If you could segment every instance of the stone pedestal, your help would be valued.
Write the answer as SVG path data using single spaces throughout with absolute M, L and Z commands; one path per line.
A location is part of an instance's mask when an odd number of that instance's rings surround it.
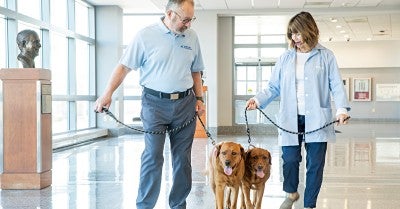
M 1 69 L 0 72 L 0 170 L 0 181 L 1 189 L 41 189 L 50 186 L 52 182 L 52 146 L 51 107 L 52 103 L 51 90 L 51 73 L 48 69 L 28 68 L 16 69 Z

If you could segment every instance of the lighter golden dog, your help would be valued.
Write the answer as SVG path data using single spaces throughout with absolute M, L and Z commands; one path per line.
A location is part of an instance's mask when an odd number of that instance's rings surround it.
M 242 192 L 241 205 L 241 209 L 261 209 L 262 201 L 263 196 L 266 182 L 270 176 L 271 160 L 271 155 L 269 151 L 261 148 L 253 148 L 246 151 L 245 164 L 245 174 L 242 180 L 242 187 L 241 185 Z M 251 202 L 250 194 L 250 190 L 253 190 L 253 199 Z
M 209 174 L 211 187 L 214 193 L 216 202 L 216 209 L 224 209 L 224 203 L 226 208 L 233 209 L 237 209 L 237 202 L 239 191 L 244 173 L 245 161 L 244 157 L 245 153 L 244 148 L 240 144 L 233 142 L 221 142 L 215 146 L 210 156 L 209 170 Z M 227 189 L 227 193 L 225 202 L 224 199 L 225 189 Z

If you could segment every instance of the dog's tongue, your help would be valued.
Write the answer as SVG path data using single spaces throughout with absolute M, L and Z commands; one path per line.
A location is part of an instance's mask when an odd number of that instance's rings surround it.
M 224 169 L 224 173 L 227 175 L 231 175 L 232 173 L 232 167 L 228 166 L 227 165 Z
M 261 178 L 263 178 L 265 174 L 264 174 L 263 170 L 257 170 L 256 175 Z

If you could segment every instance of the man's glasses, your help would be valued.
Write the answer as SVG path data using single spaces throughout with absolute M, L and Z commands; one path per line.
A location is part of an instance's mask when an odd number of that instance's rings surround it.
M 173 11 L 178 17 L 180 20 L 182 24 L 187 25 L 185 24 L 193 22 L 197 19 L 196 18 L 194 15 L 192 18 L 188 18 L 182 19 L 182 18 L 177 12 Z

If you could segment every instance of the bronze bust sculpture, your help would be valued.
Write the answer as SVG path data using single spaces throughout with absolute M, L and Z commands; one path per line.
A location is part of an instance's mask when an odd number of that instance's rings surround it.
M 35 68 L 34 57 L 38 56 L 39 50 L 41 47 L 40 40 L 38 35 L 35 31 L 27 29 L 28 30 L 23 30 L 18 33 L 16 38 L 17 44 L 20 50 L 20 54 L 16 57 L 22 64 L 24 69 L 25 68 Z

